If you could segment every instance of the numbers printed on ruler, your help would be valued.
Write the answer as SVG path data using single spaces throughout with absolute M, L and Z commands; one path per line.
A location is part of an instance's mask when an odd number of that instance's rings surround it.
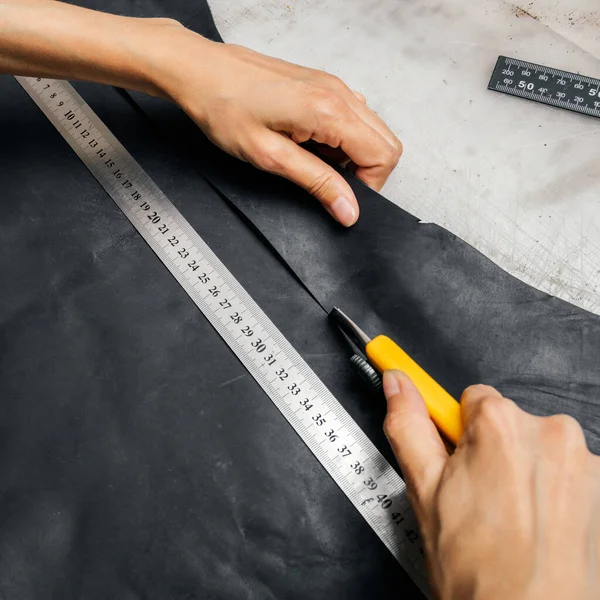
M 193 287 L 195 301 L 300 435 L 408 572 L 426 593 L 423 553 L 414 516 L 410 509 L 402 481 L 378 452 L 365 450 L 365 443 L 359 443 L 350 424 L 355 425 L 333 397 L 327 398 L 322 389 L 316 389 L 314 376 L 308 367 L 293 359 L 294 353 L 268 332 L 273 325 L 244 295 L 232 277 L 208 249 L 190 238 L 176 209 L 165 199 L 157 198 L 156 189 L 149 186 L 145 174 L 124 150 L 115 149 L 98 128 L 85 114 L 92 109 L 78 103 L 75 92 L 70 92 L 64 82 L 37 78 L 18 78 L 28 93 L 27 84 L 44 103 L 42 110 L 51 112 L 72 140 L 89 159 L 86 164 L 119 205 L 126 203 L 125 213 L 149 242 L 153 241 L 163 250 L 161 259 L 186 290 Z M 351 483 L 350 492 L 343 487 Z
M 592 116 L 600 117 L 600 80 L 506 57 L 500 56 L 497 62 L 488 87 L 490 89 L 578 112 Z
M 357 484 L 362 483 L 365 502 L 387 509 L 391 508 L 391 500 L 384 494 L 367 494 L 378 490 L 378 484 L 370 477 L 365 479 L 361 476 L 365 469 L 359 465 L 366 459 L 354 448 L 354 440 L 343 438 L 339 432 L 342 426 L 328 410 L 320 405 L 309 385 L 285 358 L 257 321 L 253 318 L 211 266 L 172 221 L 169 215 L 153 210 L 152 200 L 146 199 L 142 191 L 138 190 L 119 167 L 111 152 L 111 148 L 85 119 L 62 100 L 58 100 L 55 107 L 63 109 L 61 119 L 69 122 L 73 132 L 78 134 L 80 146 L 87 146 L 87 152 L 98 157 L 115 179 L 113 184 L 127 190 L 136 215 L 146 229 L 150 231 L 180 270 L 203 295 L 203 299 L 221 319 L 256 365 L 268 372 L 269 383 L 279 392 L 283 392 L 294 412 L 314 437 L 319 436 L 330 457 L 352 459 L 348 461 L 347 472 L 355 477 Z M 49 100 L 57 99 L 57 94 L 46 94 Z

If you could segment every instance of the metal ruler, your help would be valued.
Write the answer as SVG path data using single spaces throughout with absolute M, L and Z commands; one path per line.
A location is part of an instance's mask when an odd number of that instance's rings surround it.
M 600 118 L 600 79 L 593 78 L 547 67 L 503 56 L 499 56 L 489 84 L 488 89 L 524 98 L 545 104 Z
M 90 108 L 68 83 L 51 79 L 16 77 L 19 82 L 112 198 L 280 411 L 426 597 L 430 597 L 424 559 L 416 521 L 408 502 L 404 482 L 297 352 L 180 213 Z

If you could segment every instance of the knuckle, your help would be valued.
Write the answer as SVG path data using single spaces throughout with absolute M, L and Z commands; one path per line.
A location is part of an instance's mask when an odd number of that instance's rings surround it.
M 398 152 L 398 148 L 395 146 L 387 143 L 387 147 L 385 153 L 384 160 L 384 164 L 388 165 L 393 168 L 398 164 L 400 157 L 402 151 Z
M 319 115 L 328 119 L 337 119 L 342 115 L 346 114 L 348 108 L 346 102 L 336 93 L 328 91 L 320 91 L 313 94 L 313 106 Z
M 467 387 L 463 392 L 461 400 L 469 400 L 475 398 L 488 396 L 493 395 L 496 390 L 492 387 L 484 384 L 477 384 Z
M 575 448 L 586 445 L 583 431 L 580 425 L 573 417 L 563 414 L 550 416 L 546 421 L 546 431 L 553 443 L 569 448 Z
M 261 169 L 271 173 L 280 173 L 283 169 L 285 165 L 285 157 L 280 145 L 269 142 L 263 142 L 254 146 L 250 151 L 246 153 L 251 163 Z
M 327 173 L 321 173 L 314 176 L 308 184 L 306 189 L 312 196 L 324 200 L 328 197 L 328 191 L 333 186 L 335 177 L 331 174 Z
M 329 72 L 319 69 L 313 69 L 312 73 L 314 77 L 314 82 L 319 85 L 323 86 L 327 86 L 331 88 L 341 89 L 347 87 L 341 78 Z
M 474 425 L 484 428 L 486 432 L 492 430 L 501 431 L 507 431 L 507 422 L 509 418 L 509 403 L 501 397 L 493 395 L 485 395 L 480 401 L 474 420 Z
M 401 155 L 401 150 L 396 146 L 386 140 L 378 133 L 374 129 L 369 132 L 372 142 L 372 158 L 379 166 L 384 167 L 390 172 L 398 163 Z
M 326 73 L 327 81 L 333 88 L 342 91 L 350 90 L 345 83 L 341 78 L 337 76 L 332 74 Z
M 273 172 L 277 171 L 278 161 L 277 156 L 266 151 L 261 151 L 254 155 L 254 159 L 256 166 L 264 170 L 269 172 Z
M 361 103 L 366 104 L 367 100 L 365 96 L 361 93 L 355 90 L 353 92 L 356 97 Z
M 393 147 L 394 149 L 395 163 L 396 165 L 399 161 L 402 155 L 404 150 L 402 142 L 396 138 L 395 137 Z
M 168 26 L 174 26 L 181 27 L 183 26 L 181 22 L 177 21 L 176 19 L 165 17 L 158 17 L 153 19 L 152 19 L 156 24 Z

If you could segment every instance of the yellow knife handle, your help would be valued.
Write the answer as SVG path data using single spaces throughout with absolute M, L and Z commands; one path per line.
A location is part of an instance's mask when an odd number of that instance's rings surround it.
M 366 345 L 366 354 L 371 363 L 382 373 L 387 370 L 393 369 L 402 371 L 408 375 L 422 395 L 431 418 L 441 433 L 456 446 L 463 432 L 463 428 L 460 404 L 392 340 L 386 336 L 379 335 Z

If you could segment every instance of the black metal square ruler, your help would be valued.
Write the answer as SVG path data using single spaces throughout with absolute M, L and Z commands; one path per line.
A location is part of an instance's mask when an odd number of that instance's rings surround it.
M 585 76 L 503 56 L 499 56 L 490 81 L 488 85 L 488 89 L 519 97 L 594 117 L 600 118 L 600 79 Z
M 18 81 L 103 187 L 264 391 L 426 597 L 430 597 L 423 551 L 415 518 L 408 501 L 404 482 L 303 359 L 192 227 L 85 102 L 67 82 L 49 79 L 18 77 Z

